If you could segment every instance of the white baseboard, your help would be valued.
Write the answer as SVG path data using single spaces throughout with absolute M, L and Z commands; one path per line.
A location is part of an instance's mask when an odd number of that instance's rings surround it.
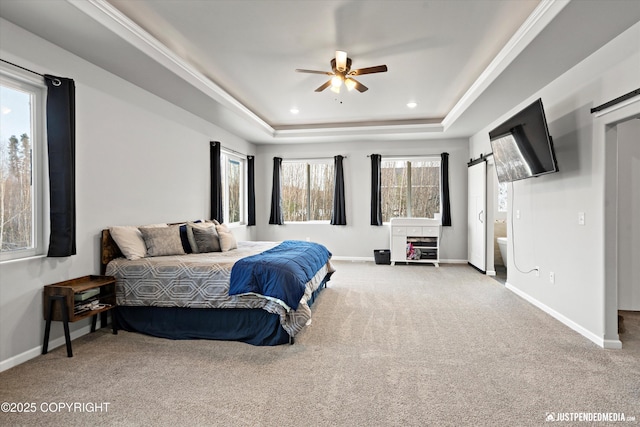
M 558 312 L 552 309 L 546 305 L 522 291 L 506 282 L 505 287 L 530 303 L 553 317 L 573 330 L 577 332 L 593 342 L 600 347 L 608 349 L 622 349 L 622 344 L 620 340 L 606 340 L 602 337 L 600 337 Z
M 604 339 L 603 342 L 603 348 L 608 349 L 622 349 L 622 342 L 618 339 L 619 340 L 614 340 Z
M 375 257 L 365 257 L 343 256 L 332 256 L 331 260 L 341 261 L 364 262 L 375 262 Z M 439 264 L 467 264 L 468 262 L 467 260 L 455 259 L 443 259 L 439 260 Z
M 496 276 L 496 271 L 491 270 L 487 270 L 486 273 L 487 276 Z
M 42 354 L 42 345 L 40 345 L 8 359 L 0 361 L 0 372 L 10 369 L 38 356 Z M 70 333 L 70 337 L 72 341 L 77 338 L 86 334 L 90 333 L 91 325 L 86 326 L 81 328 Z M 49 341 L 48 351 L 50 351 L 66 344 L 64 335 L 60 337 Z
M 373 262 L 375 261 L 374 257 L 362 257 L 342 256 L 332 256 L 331 260 L 342 261 L 363 262 Z

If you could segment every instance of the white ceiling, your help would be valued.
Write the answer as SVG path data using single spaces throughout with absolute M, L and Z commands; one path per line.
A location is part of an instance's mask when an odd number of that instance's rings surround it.
M 469 136 L 541 88 L 640 19 L 640 1 L 469 0 L 465 1 L 419 0 L 278 0 L 0 0 L 0 16 L 254 143 L 304 142 L 336 140 L 421 139 Z M 328 71 L 336 50 L 347 50 L 355 68 L 387 64 L 389 72 L 357 77 L 369 90 L 363 93 L 343 90 L 337 95 L 329 90 L 314 92 L 329 77 L 321 75 L 295 73 L 296 68 Z M 413 110 L 406 106 L 410 100 L 418 104 Z

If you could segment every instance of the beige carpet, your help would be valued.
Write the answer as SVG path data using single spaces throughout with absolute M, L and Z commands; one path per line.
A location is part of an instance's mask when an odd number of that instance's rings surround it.
M 241 343 L 209 341 L 172 341 L 123 332 L 112 336 L 107 328 L 73 341 L 74 358 L 67 358 L 64 346 L 0 374 L 0 402 L 35 403 L 36 413 L 0 413 L 0 425 L 176 425 L 269 426 L 512 426 L 549 425 L 548 416 L 560 421 L 574 413 L 621 413 L 628 421 L 617 425 L 633 425 L 629 418 L 640 420 L 640 314 L 626 313 L 622 350 L 603 350 L 513 294 L 496 281 L 462 265 L 422 266 L 385 266 L 368 263 L 335 262 L 338 271 L 315 304 L 313 323 L 298 336 L 295 346 L 257 347 Z M 103 403 L 101 412 L 84 412 L 94 403 Z M 70 410 L 56 403 L 85 404 Z M 564 421 L 561 425 L 587 425 L 591 423 Z

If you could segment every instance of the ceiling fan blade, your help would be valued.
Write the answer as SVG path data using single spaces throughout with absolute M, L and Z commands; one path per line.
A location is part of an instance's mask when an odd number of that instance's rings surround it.
M 311 70 L 301 69 L 297 69 L 295 70 L 296 72 L 305 73 L 319 74 L 328 75 L 333 75 L 333 73 L 332 72 L 322 71 Z
M 360 92 L 364 92 L 368 90 L 368 87 L 365 86 L 356 80 L 350 77 L 349 80 L 353 81 L 355 84 L 354 88 Z
M 378 73 L 383 72 L 387 72 L 388 70 L 386 65 L 380 65 L 378 66 L 370 67 L 353 70 L 348 73 L 350 76 L 354 76 L 366 74 Z
M 331 80 L 328 81 L 316 89 L 315 92 L 320 92 L 324 90 L 331 85 Z

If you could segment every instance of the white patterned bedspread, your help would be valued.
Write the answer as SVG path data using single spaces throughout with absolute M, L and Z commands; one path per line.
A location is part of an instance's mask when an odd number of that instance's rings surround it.
M 138 260 L 116 259 L 107 264 L 106 274 L 116 278 L 117 305 L 131 306 L 187 307 L 194 308 L 259 308 L 279 315 L 282 326 L 291 336 L 295 336 L 311 319 L 311 311 L 307 302 L 313 292 L 317 289 L 328 272 L 334 271 L 329 260 L 307 284 L 305 293 L 297 310 L 293 311 L 280 301 L 257 295 L 239 295 L 229 296 L 229 283 L 231 271 L 234 263 L 241 258 L 257 254 L 277 246 L 280 242 L 259 242 L 239 241 L 237 249 L 226 252 L 219 252 L 143 258 Z

